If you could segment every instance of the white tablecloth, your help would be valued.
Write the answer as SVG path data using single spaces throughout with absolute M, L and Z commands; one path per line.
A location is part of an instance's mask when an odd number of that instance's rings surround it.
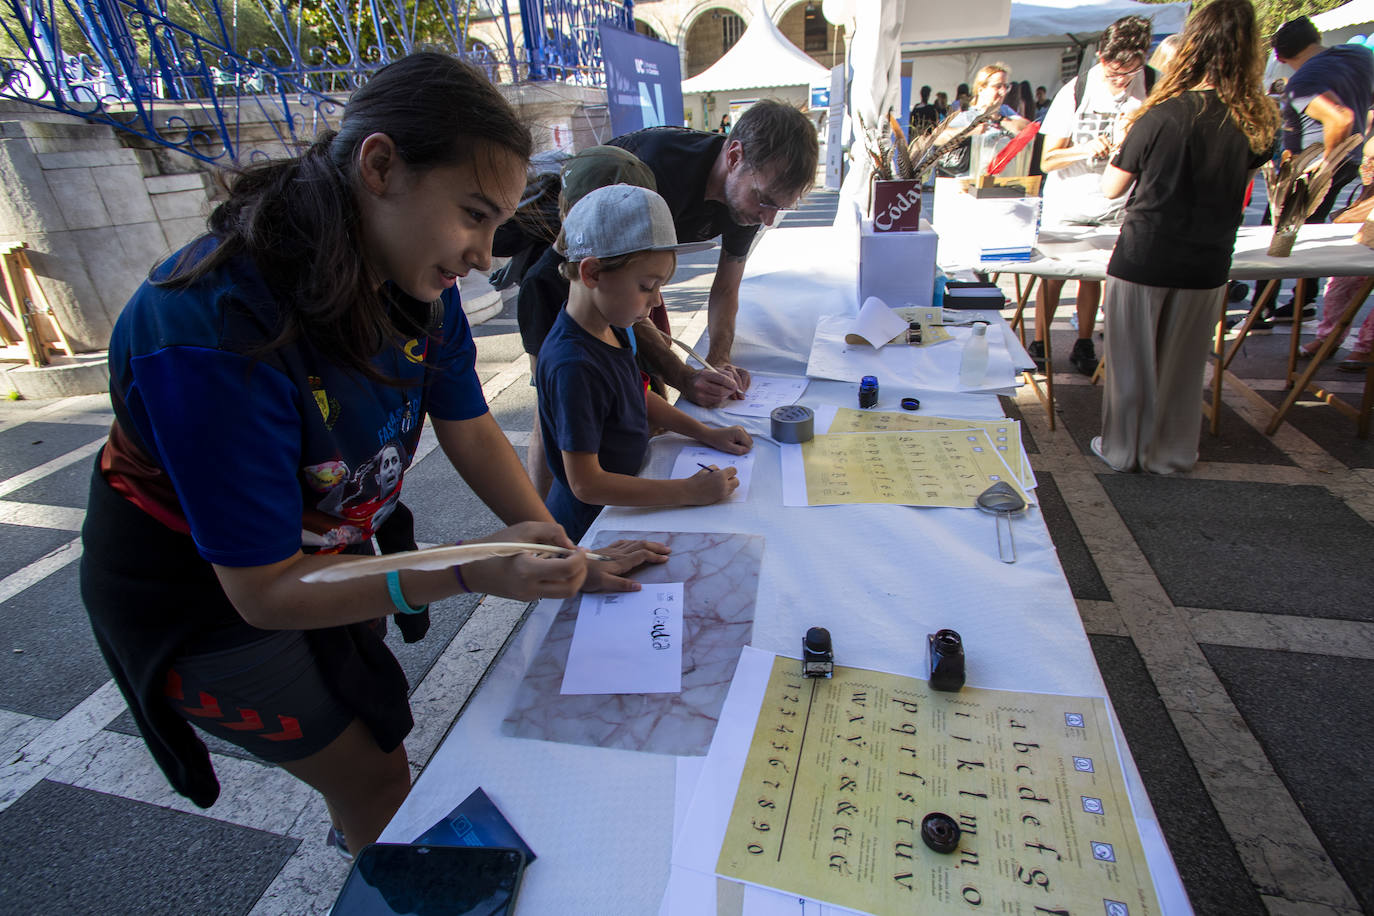
M 1230 275 L 1235 280 L 1295 279 L 1301 277 L 1374 276 L 1374 251 L 1352 240 L 1358 226 L 1353 224 L 1312 224 L 1302 226 L 1290 256 L 1285 258 L 1270 257 L 1266 252 L 1273 235 L 1273 226 L 1245 226 L 1238 231 Z M 1060 229 L 1041 231 L 1035 253 L 1030 261 L 981 264 L 980 269 L 990 272 L 1017 273 L 1072 280 L 1103 280 L 1118 231 L 1114 229 L 1086 227 L 1080 230 Z
M 1095 660 L 1038 507 L 1014 520 L 1018 561 L 1009 566 L 998 559 L 993 517 L 975 511 L 875 505 L 785 508 L 782 504 L 777 445 L 756 438 L 757 462 L 747 503 L 655 510 L 607 509 L 586 538 L 603 529 L 760 533 L 766 538 L 752 645 L 795 656 L 808 626 L 826 626 L 834 636 L 837 663 L 925 677 L 925 635 L 944 626 L 960 631 L 968 651 L 968 683 L 987 688 L 1106 696 Z M 506 737 L 499 732 L 520 680 L 559 604 L 546 600 L 537 606 L 436 753 L 382 839 L 408 843 L 439 819 L 478 785 L 484 788 L 540 857 L 525 875 L 521 914 L 657 914 L 667 884 L 676 802 L 684 803 L 701 759 L 677 758 Z M 856 247 L 839 229 L 797 229 L 767 234 L 752 256 L 742 291 L 734 360 L 752 371 L 802 374 L 818 317 L 847 309 L 856 315 L 855 266 L 840 254 Z M 1152 871 L 1167 914 L 1191 912 L 1128 754 L 1125 766 Z M 939 413 L 979 417 L 1001 416 L 995 396 L 949 394 L 939 398 Z M 855 384 L 813 380 L 799 403 L 855 405 Z M 684 439 L 664 436 L 653 443 L 644 476 L 666 476 Z M 881 394 L 888 410 L 906 393 L 888 386 Z M 689 407 L 697 416 L 714 417 L 715 412 Z M 744 424 L 766 432 L 766 420 Z

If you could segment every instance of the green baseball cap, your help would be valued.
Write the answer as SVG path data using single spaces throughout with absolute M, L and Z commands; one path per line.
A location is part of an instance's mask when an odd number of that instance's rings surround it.
M 593 190 L 617 184 L 623 184 L 641 187 L 656 191 L 656 181 L 652 170 L 632 153 L 615 146 L 595 146 L 582 151 L 566 161 L 562 169 L 562 191 L 560 197 L 560 211 L 565 216 L 577 202 Z

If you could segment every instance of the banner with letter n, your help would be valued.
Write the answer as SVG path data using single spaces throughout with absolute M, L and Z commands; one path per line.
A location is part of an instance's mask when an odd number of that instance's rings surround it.
M 683 124 L 684 114 L 678 46 L 611 25 L 603 20 L 599 27 L 612 133 L 616 136 L 646 127 Z

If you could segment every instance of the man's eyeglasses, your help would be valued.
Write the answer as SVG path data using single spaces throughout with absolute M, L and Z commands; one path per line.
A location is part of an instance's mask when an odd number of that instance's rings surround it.
M 782 205 L 777 203 L 768 195 L 761 190 L 756 181 L 751 187 L 754 197 L 759 208 L 777 213 L 791 211 L 796 209 L 796 201 L 786 205 Z
M 1134 78 L 1135 75 L 1141 72 L 1144 68 L 1143 62 L 1133 68 L 1128 70 L 1120 68 L 1116 65 L 1103 62 L 1103 74 L 1108 80 L 1124 82 Z

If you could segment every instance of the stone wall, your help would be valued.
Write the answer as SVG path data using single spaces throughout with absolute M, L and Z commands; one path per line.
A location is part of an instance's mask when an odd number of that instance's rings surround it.
M 34 269 L 59 322 L 78 353 L 104 349 L 120 311 L 152 266 L 199 234 L 219 189 L 216 167 L 145 138 L 18 103 L 4 103 L 0 113 L 0 242 L 26 242 Z M 531 128 L 537 151 L 559 145 L 572 152 L 610 138 L 604 90 L 544 83 L 501 88 Z M 240 147 L 280 155 L 287 152 L 265 114 L 245 108 L 238 117 Z M 474 321 L 500 311 L 500 298 L 481 276 L 470 275 L 462 286 L 465 310 Z M 162 121 L 175 117 L 194 128 L 210 125 L 203 109 L 160 109 Z M 306 109 L 298 112 L 300 139 L 308 141 L 326 125 Z
M 122 145 L 110 127 L 79 122 L 16 119 L 0 120 L 0 242 L 25 242 L 36 274 L 60 324 L 78 352 L 104 349 L 117 314 L 154 263 L 202 230 L 209 203 L 209 179 L 203 172 L 162 176 L 152 158 Z

